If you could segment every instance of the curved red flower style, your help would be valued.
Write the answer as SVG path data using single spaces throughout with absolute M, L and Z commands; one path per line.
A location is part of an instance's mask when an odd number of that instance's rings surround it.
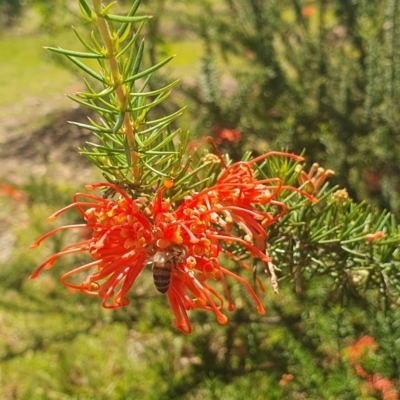
M 47 237 L 61 230 L 79 228 L 92 230 L 92 237 L 83 241 L 71 244 L 47 259 L 31 274 L 30 279 L 35 278 L 41 270 L 51 268 L 57 259 L 62 256 L 83 252 L 88 253 L 94 261 L 74 269 L 64 274 L 61 278 L 62 283 L 71 288 L 77 289 L 86 294 L 101 296 L 103 308 L 114 308 L 126 305 L 130 302 L 126 296 L 134 281 L 142 270 L 151 250 L 148 245 L 152 240 L 152 228 L 148 219 L 143 215 L 141 199 L 134 200 L 115 185 L 107 183 L 86 186 L 90 189 L 107 186 L 116 191 L 121 197 L 117 200 L 108 199 L 84 193 L 78 193 L 74 195 L 72 204 L 60 210 L 49 217 L 50 221 L 68 209 L 76 208 L 86 222 L 85 224 L 65 226 L 54 229 L 37 240 L 31 247 L 36 247 Z M 79 283 L 71 283 L 70 278 L 87 271 L 91 271 L 84 281 Z

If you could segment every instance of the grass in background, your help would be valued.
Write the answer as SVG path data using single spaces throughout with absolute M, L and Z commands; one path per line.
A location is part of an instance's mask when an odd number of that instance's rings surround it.
M 46 42 L 46 35 L 36 35 L 38 36 L 20 37 L 11 37 L 0 39 L 0 83 L 3 94 L 0 98 L 0 107 L 11 105 L 20 102 L 26 97 L 51 98 L 64 92 L 67 87 L 75 82 L 74 76 L 68 71 L 49 61 L 46 55 L 46 50 L 42 48 Z

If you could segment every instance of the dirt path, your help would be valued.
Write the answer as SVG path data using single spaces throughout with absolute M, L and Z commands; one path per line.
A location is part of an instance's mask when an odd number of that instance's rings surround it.
M 0 155 L 2 162 L 0 170 L 0 181 L 18 184 L 22 182 L 28 174 L 54 176 L 58 178 L 69 179 L 73 178 L 79 181 L 84 180 L 94 172 L 89 161 L 78 153 L 77 148 L 85 146 L 85 141 L 94 139 L 90 133 L 71 124 L 67 121 L 75 121 L 87 123 L 87 110 L 74 106 L 64 110 L 55 111 L 53 102 L 41 102 L 32 100 L 30 104 L 25 105 L 23 114 L 17 118 L 7 118 L 7 109 L 1 109 L 0 144 Z

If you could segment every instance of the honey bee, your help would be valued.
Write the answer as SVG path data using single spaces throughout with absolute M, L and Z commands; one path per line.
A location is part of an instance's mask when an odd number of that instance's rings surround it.
M 157 290 L 162 293 L 166 293 L 169 289 L 171 278 L 173 268 L 176 268 L 177 264 L 183 261 L 186 255 L 187 251 L 186 246 L 180 245 L 171 245 L 164 250 L 160 250 L 155 253 L 150 259 L 153 264 L 152 268 L 153 278 L 154 283 Z

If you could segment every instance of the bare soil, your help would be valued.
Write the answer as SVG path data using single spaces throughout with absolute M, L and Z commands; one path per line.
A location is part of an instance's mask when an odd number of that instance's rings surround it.
M 68 109 L 55 111 L 49 103 L 38 104 L 28 112 L 29 116 L 24 114 L 20 120 L 3 118 L 0 130 L 0 157 L 2 161 L 0 172 L 0 181 L 18 184 L 22 182 L 27 175 L 48 175 L 66 179 L 73 178 L 80 182 L 86 180 L 93 172 L 92 164 L 78 152 L 78 147 L 84 147 L 87 140 L 93 141 L 93 135 L 89 132 L 69 123 L 68 121 L 87 123 L 88 110 L 75 106 Z

